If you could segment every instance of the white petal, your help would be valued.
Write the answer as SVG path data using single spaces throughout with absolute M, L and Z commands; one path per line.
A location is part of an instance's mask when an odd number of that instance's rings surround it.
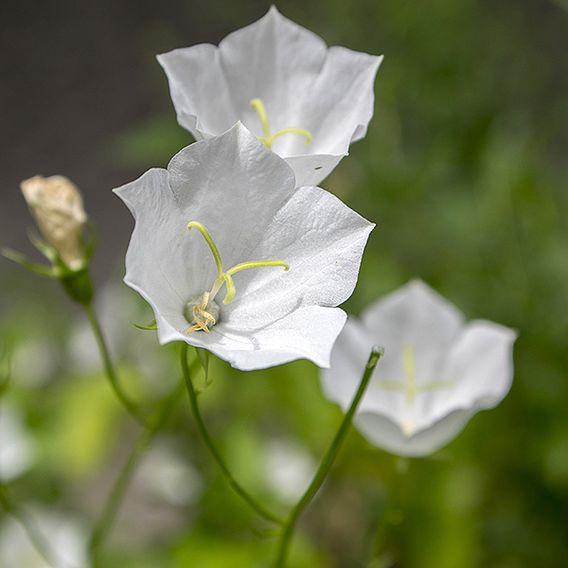
M 374 109 L 374 83 L 376 74 L 383 58 L 340 47 L 331 47 L 327 52 L 324 64 L 316 79 L 310 84 L 305 84 L 306 92 L 300 107 L 298 103 L 295 113 L 300 117 L 300 125 L 311 132 L 314 138 L 309 148 L 310 153 L 327 153 L 337 155 L 347 155 L 350 143 L 364 138 Z M 303 154 L 300 140 L 291 137 L 285 140 L 289 145 L 281 154 L 285 156 Z
M 324 393 L 327 398 L 339 404 L 346 411 L 350 405 L 364 373 L 367 361 L 374 345 L 379 345 L 364 327 L 353 318 L 349 318 L 333 348 L 330 368 L 321 372 L 321 382 Z M 400 392 L 381 388 L 381 378 L 384 374 L 383 363 L 386 352 L 379 362 L 357 412 L 370 412 L 383 414 L 396 423 L 404 411 L 404 399 Z
M 452 345 L 445 357 L 439 373 L 439 380 L 452 386 L 448 389 L 424 393 L 420 398 L 420 406 L 419 411 L 425 424 L 433 423 L 451 412 L 462 409 L 475 411 L 496 406 L 506 395 L 511 387 L 513 376 L 513 365 L 512 352 L 516 334 L 513 330 L 489 321 L 471 321 Z
M 371 443 L 396 455 L 414 457 L 428 455 L 439 449 L 457 436 L 467 422 L 475 412 L 474 410 L 457 410 L 446 416 L 440 421 L 430 427 L 411 436 L 407 436 L 399 425 L 383 415 L 369 412 L 362 412 L 357 414 L 354 419 L 354 423 L 357 428 Z
M 250 254 L 253 259 L 279 258 L 288 263 L 291 269 L 284 273 L 279 269 L 262 269 L 246 271 L 236 275 L 234 280 L 239 296 L 238 301 L 224 309 L 223 316 L 227 326 L 240 331 L 255 329 L 269 321 L 283 317 L 303 305 L 315 304 L 334 307 L 344 302 L 352 293 L 357 281 L 362 254 L 373 225 L 345 205 L 335 196 L 317 187 L 298 188 L 275 215 L 257 245 Z
M 125 282 L 140 293 L 151 305 L 154 311 L 169 319 L 177 317 L 175 325 L 187 324 L 182 318 L 183 306 L 190 297 L 202 292 L 209 283 L 214 274 L 214 267 L 207 265 L 205 270 L 192 272 L 188 268 L 188 258 L 191 252 L 189 233 L 186 227 L 189 220 L 178 206 L 175 198 L 168 184 L 168 174 L 166 170 L 153 169 L 135 181 L 115 190 L 117 194 L 127 205 L 135 218 L 135 226 L 126 257 L 126 270 Z
M 286 162 L 292 167 L 297 181 L 296 185 L 301 186 L 316 186 L 331 173 L 344 156 L 344 154 L 337 155 L 327 154 L 304 154 L 285 158 Z
M 209 334 L 195 333 L 185 337 L 169 327 L 160 338 L 161 343 L 184 340 L 192 345 L 205 348 L 227 361 L 234 367 L 241 370 L 249 370 L 260 369 L 278 365 L 302 358 L 310 360 L 320 367 L 328 367 L 331 349 L 345 322 L 346 316 L 342 309 L 334 309 L 315 306 L 308 306 L 294 311 L 282 318 L 268 324 L 264 327 L 253 331 L 239 333 L 227 328 L 221 322 L 212 328 Z
M 385 349 L 385 354 L 380 363 L 379 374 L 390 381 L 403 380 L 405 375 L 404 366 L 404 350 L 411 348 L 414 357 L 418 384 L 437 379 L 436 374 L 440 358 L 463 326 L 463 316 L 454 306 L 421 281 L 415 280 L 386 296 L 367 309 L 363 315 L 363 323 L 377 344 L 382 345 Z
M 220 54 L 216 46 L 208 44 L 201 44 L 188 48 L 175 50 L 156 57 L 168 76 L 171 96 L 176 110 L 179 124 L 189 130 L 196 139 L 223 133 L 240 119 L 235 110 L 220 59 Z
M 166 170 L 154 170 L 116 191 L 134 213 L 136 224 L 127 256 L 127 283 L 144 297 L 155 311 L 160 343 L 183 340 L 193 345 L 206 347 L 238 368 L 247 369 L 266 367 L 302 357 L 324 366 L 328 365 L 331 347 L 344 322 L 344 312 L 333 309 L 351 294 L 356 283 L 361 256 L 372 225 L 324 190 L 312 187 L 295 190 L 293 172 L 280 157 L 269 151 L 240 123 L 222 136 L 192 144 L 174 157 Z M 287 273 L 280 268 L 260 268 L 243 271 L 233 276 L 238 294 L 231 305 L 221 307 L 220 321 L 209 333 L 184 334 L 189 324 L 183 316 L 183 308 L 189 298 L 210 289 L 216 275 L 214 259 L 198 231 L 187 232 L 186 225 L 191 220 L 201 221 L 211 233 L 219 249 L 225 270 L 238 263 L 257 260 L 284 260 L 291 265 Z M 222 290 L 216 300 L 220 304 L 223 297 Z
M 397 380 L 388 374 L 398 372 L 394 363 L 386 367 L 388 350 L 379 363 L 354 420 L 355 425 L 370 442 L 395 454 L 407 456 L 426 455 L 435 451 L 453 439 L 477 411 L 494 406 L 500 402 L 510 389 L 513 375 L 512 348 L 516 335 L 512 330 L 491 322 L 475 321 L 468 325 L 447 345 L 440 351 L 432 380 L 437 386 L 429 391 L 425 382 L 422 386 L 426 390 L 418 392 L 413 403 L 409 405 L 402 391 L 389 388 L 386 383 L 404 385 L 404 376 Z M 331 368 L 322 372 L 322 386 L 327 397 L 341 405 L 344 410 L 348 408 L 362 375 L 371 345 L 378 342 L 376 336 L 350 318 L 338 339 L 332 353 Z
M 284 17 L 273 6 L 266 15 L 256 22 L 227 36 L 216 49 L 210 45 L 200 45 L 173 51 L 157 57 L 167 75 L 178 121 L 198 138 L 221 134 L 239 120 L 259 136 L 263 132 L 257 113 L 250 108 L 251 99 L 260 98 L 266 106 L 272 133 L 287 127 L 307 128 L 314 136 L 312 144 L 306 146 L 301 136 L 287 135 L 275 140 L 274 151 L 286 158 L 310 156 L 309 160 L 289 160 L 296 174 L 297 186 L 318 184 L 347 153 L 350 143 L 363 137 L 373 113 L 374 94 L 373 89 L 374 79 L 382 58 L 338 47 L 328 48 L 321 38 Z
M 275 213 L 294 192 L 294 174 L 282 159 L 267 150 L 240 123 L 221 137 L 193 144 L 179 152 L 170 162 L 167 170 L 152 169 L 137 180 L 114 191 L 128 206 L 137 220 L 126 258 L 126 283 L 138 291 L 151 305 L 156 313 L 167 319 L 170 325 L 179 332 L 189 326 L 182 315 L 185 304 L 189 298 L 210 289 L 216 274 L 213 258 L 201 235 L 196 231 L 188 232 L 187 227 L 188 221 L 199 220 L 209 229 L 220 251 L 226 268 L 243 261 L 251 260 L 251 252 L 262 238 Z M 165 341 L 160 327 L 161 341 Z

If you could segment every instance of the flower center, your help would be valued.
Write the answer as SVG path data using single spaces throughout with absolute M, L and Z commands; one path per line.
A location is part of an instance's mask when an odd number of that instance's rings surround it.
M 311 143 L 313 139 L 312 135 L 308 130 L 300 128 L 294 127 L 283 128 L 272 134 L 266 110 L 264 104 L 261 99 L 256 98 L 251 100 L 250 104 L 251 108 L 257 112 L 263 129 L 263 136 L 259 136 L 258 138 L 268 149 L 272 149 L 273 143 L 277 138 L 287 134 L 296 134 L 304 137 L 306 145 Z
M 195 331 L 204 331 L 209 334 L 210 329 L 219 321 L 220 309 L 218 304 L 214 300 L 224 284 L 226 288 L 226 293 L 222 303 L 226 305 L 231 303 L 235 297 L 236 291 L 233 279 L 233 275 L 241 271 L 252 268 L 271 267 L 282 267 L 285 271 L 289 270 L 289 265 L 281 260 L 249 261 L 237 264 L 225 271 L 222 262 L 219 251 L 211 235 L 204 225 L 198 221 L 191 221 L 187 226 L 188 230 L 197 229 L 205 240 L 213 256 L 217 270 L 217 274 L 210 291 L 205 291 L 201 294 L 189 299 L 184 308 L 184 316 L 191 325 L 184 332 L 189 335 Z
M 421 385 L 417 385 L 416 372 L 416 362 L 414 349 L 411 344 L 405 344 L 403 348 L 402 361 L 405 378 L 401 381 L 395 380 L 382 380 L 376 385 L 380 388 L 388 390 L 394 390 L 402 392 L 405 398 L 405 416 L 403 420 L 402 427 L 403 431 L 406 436 L 410 436 L 416 431 L 415 410 L 415 399 L 418 394 L 437 390 L 448 389 L 452 387 L 452 383 L 447 381 L 434 381 Z

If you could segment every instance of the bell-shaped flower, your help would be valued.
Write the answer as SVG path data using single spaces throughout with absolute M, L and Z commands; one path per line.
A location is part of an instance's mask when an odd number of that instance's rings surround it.
M 375 75 L 383 58 L 339 47 L 328 47 L 320 37 L 283 16 L 272 6 L 267 14 L 258 21 L 227 36 L 217 47 L 210 44 L 202 44 L 159 55 L 158 60 L 166 72 L 179 123 L 191 132 L 197 140 L 221 134 L 240 120 L 268 147 L 288 161 L 296 174 L 296 186 L 318 185 L 348 152 L 350 143 L 363 138 L 373 113 Z
M 344 312 L 336 307 L 350 296 L 355 286 L 363 250 L 373 225 L 347 207 L 333 195 L 317 187 L 305 187 L 295 190 L 294 173 L 284 160 L 268 150 L 239 122 L 223 135 L 193 144 L 180 151 L 170 162 L 167 169 L 153 169 L 134 182 L 115 190 L 134 215 L 136 223 L 126 258 L 126 283 L 140 293 L 153 308 L 160 342 L 184 341 L 197 347 L 205 348 L 243 370 L 269 367 L 300 358 L 309 359 L 321 366 L 328 366 L 332 346 L 346 319 Z
M 41 176 L 36 176 L 21 182 L 21 189 L 24 197 L 31 211 L 44 238 L 57 252 L 69 268 L 76 270 L 82 266 L 85 260 L 85 253 L 81 238 L 82 229 L 87 220 L 80 192 L 72 182 L 63 176 L 53 176 L 45 178 Z
M 349 319 L 334 348 L 330 368 L 322 373 L 322 386 L 327 397 L 346 408 L 350 402 L 364 368 L 371 345 L 384 345 L 385 353 L 376 369 L 353 422 L 362 434 L 372 443 L 392 453 L 405 456 L 418 456 L 432 453 L 454 438 L 477 411 L 494 407 L 504 398 L 511 386 L 513 374 L 512 349 L 517 334 L 510 329 L 489 321 L 477 320 L 465 323 L 463 315 L 452 305 L 421 281 L 413 281 L 370 306 L 363 314 L 361 321 Z

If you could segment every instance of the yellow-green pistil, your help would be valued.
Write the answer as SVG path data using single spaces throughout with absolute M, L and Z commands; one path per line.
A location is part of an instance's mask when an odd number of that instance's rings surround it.
M 197 229 L 205 240 L 213 256 L 217 270 L 217 275 L 210 291 L 205 291 L 199 296 L 188 301 L 183 313 L 190 324 L 185 333 L 189 334 L 200 330 L 208 333 L 211 327 L 215 325 L 219 318 L 219 306 L 214 300 L 224 283 L 226 285 L 226 293 L 222 303 L 226 305 L 231 303 L 235 297 L 236 291 L 232 276 L 241 271 L 252 268 L 271 267 L 281 267 L 289 271 L 289 265 L 281 260 L 249 261 L 240 263 L 225 271 L 222 262 L 219 251 L 211 235 L 204 225 L 198 221 L 191 221 L 187 226 L 188 230 Z
M 273 144 L 276 139 L 287 134 L 296 134 L 304 137 L 305 141 L 305 144 L 310 144 L 313 139 L 312 134 L 307 130 L 302 128 L 294 127 L 283 128 L 272 134 L 266 110 L 264 104 L 260 98 L 251 99 L 250 107 L 256 111 L 262 124 L 263 136 L 257 137 L 268 149 L 272 149 Z
M 404 375 L 404 381 L 382 380 L 377 384 L 380 388 L 400 391 L 404 394 L 407 414 L 403 422 L 403 431 L 408 437 L 414 433 L 416 426 L 414 418 L 414 405 L 417 394 L 427 392 L 444 389 L 451 388 L 452 384 L 446 381 L 434 381 L 422 385 L 418 385 L 416 377 L 416 365 L 414 347 L 410 344 L 405 344 L 403 348 L 402 360 Z

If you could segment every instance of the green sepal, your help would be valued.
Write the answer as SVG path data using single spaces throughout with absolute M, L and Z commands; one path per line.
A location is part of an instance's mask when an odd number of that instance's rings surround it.
M 89 219 L 87 222 L 88 233 L 87 237 L 82 239 L 85 262 L 88 263 L 91 259 L 94 253 L 96 247 L 97 239 L 96 227 L 94 223 Z
M 158 329 L 156 320 L 154 319 L 149 323 L 145 325 L 134 323 L 132 323 L 133 326 L 140 330 L 147 331 L 155 331 Z
M 61 262 L 59 254 L 57 250 L 52 246 L 37 236 L 30 230 L 28 233 L 28 237 L 33 246 L 54 265 L 58 266 Z
M 0 248 L 0 254 L 6 258 L 35 273 L 50 278 L 58 278 L 59 276 L 57 269 L 52 266 L 48 266 L 32 262 L 18 252 L 8 248 Z
M 76 271 L 72 271 L 67 267 L 65 266 L 66 270 L 65 274 L 58 276 L 64 288 L 70 297 L 75 301 L 85 306 L 90 304 L 94 295 L 94 290 L 87 266 Z
M 208 350 L 201 348 L 195 348 L 197 355 L 199 361 L 204 372 L 204 380 L 205 386 L 209 386 L 212 382 L 209 378 L 209 364 L 210 354 Z

